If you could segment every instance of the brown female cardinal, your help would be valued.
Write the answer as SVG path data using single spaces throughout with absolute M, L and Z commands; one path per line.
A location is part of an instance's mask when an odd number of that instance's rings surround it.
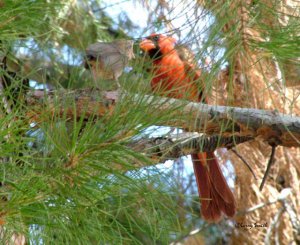
M 193 64 L 184 60 L 182 54 L 181 56 L 175 48 L 176 39 L 159 34 L 152 34 L 140 43 L 140 48 L 149 55 L 152 60 L 153 70 L 153 77 L 151 81 L 151 87 L 153 91 L 161 95 L 179 99 L 187 99 L 196 102 L 206 102 L 202 92 L 204 87 L 199 85 L 201 71 Z M 215 156 L 213 152 L 202 152 L 197 154 L 192 154 L 192 158 L 195 176 L 197 181 L 198 191 L 201 203 L 201 213 L 204 220 L 211 222 L 219 222 L 223 212 L 226 216 L 233 217 L 236 209 L 234 197 L 225 179 Z
M 134 59 L 133 46 L 133 40 L 127 40 L 119 39 L 121 40 L 116 40 L 112 42 L 99 42 L 89 45 L 86 50 L 86 61 L 84 65 L 86 69 L 91 69 L 94 77 L 97 81 L 98 78 L 105 79 L 111 79 L 117 81 L 120 76 L 121 76 L 124 69 L 128 64 L 129 60 Z

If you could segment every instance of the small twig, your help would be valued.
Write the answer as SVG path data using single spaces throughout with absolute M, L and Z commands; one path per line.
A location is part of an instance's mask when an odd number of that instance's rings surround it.
M 182 244 L 182 240 L 183 241 L 189 237 L 192 236 L 197 235 L 195 234 L 199 233 L 208 227 L 209 225 L 210 224 L 206 223 L 200 228 L 198 228 L 191 231 L 187 234 L 185 234 L 176 240 L 170 243 L 170 245 L 178 245 Z
M 300 221 L 294 207 L 293 207 L 292 203 L 291 203 L 286 199 L 282 199 L 281 201 L 283 206 L 285 210 L 289 216 L 293 229 L 293 233 L 296 244 L 300 244 Z
M 232 152 L 236 154 L 236 157 L 237 155 L 240 159 L 247 167 L 252 174 L 255 179 L 256 181 L 257 179 L 257 178 L 253 170 L 249 164 L 247 162 L 242 156 L 242 155 L 239 154 L 235 149 L 231 149 Z
M 275 245 L 281 245 L 279 234 L 279 230 L 280 222 L 277 222 L 276 226 L 275 224 L 275 236 L 274 241 L 275 239 Z
M 193 175 L 190 175 L 189 178 L 188 183 L 185 188 L 184 188 L 182 192 L 185 193 L 189 190 L 192 185 L 193 183 L 194 185 L 194 180 Z
M 274 161 L 275 150 L 276 150 L 277 145 L 273 144 L 275 145 L 271 145 L 272 149 L 271 148 L 271 153 L 267 166 L 267 168 L 264 174 L 261 184 L 259 188 L 260 191 L 262 191 L 263 187 L 268 176 L 272 165 L 273 165 Z
M 278 221 L 280 217 L 284 211 L 288 214 L 293 228 L 293 233 L 296 244 L 300 244 L 300 220 L 299 220 L 296 212 L 294 207 L 293 207 L 292 203 L 289 202 L 288 197 L 292 193 L 292 189 L 290 188 L 286 188 L 281 191 L 281 192 L 278 198 L 277 199 L 282 205 L 281 209 L 278 212 L 272 221 L 266 235 L 265 239 L 265 243 L 266 245 L 270 244 L 270 238 L 272 231 L 278 222 Z
M 271 243 L 270 239 L 272 234 L 272 232 L 279 220 L 281 216 L 285 210 L 285 208 L 283 207 L 281 207 L 276 214 L 270 223 L 270 226 L 269 226 L 267 231 L 266 234 L 264 241 L 264 244 L 266 245 L 270 245 Z
M 278 199 L 275 200 L 271 201 L 270 201 L 263 203 L 261 203 L 250 208 L 245 210 L 240 211 L 235 215 L 240 216 L 241 216 L 254 211 L 256 210 L 264 207 L 267 206 L 274 204 L 278 202 Z
M 282 202 L 283 200 L 287 199 L 287 197 L 291 194 L 291 190 L 290 188 L 286 188 L 282 190 L 278 196 L 277 199 L 263 203 L 261 203 L 250 208 L 245 210 L 240 211 L 235 215 L 240 216 L 241 216 L 254 211 L 261 208 L 277 203 L 278 201 Z

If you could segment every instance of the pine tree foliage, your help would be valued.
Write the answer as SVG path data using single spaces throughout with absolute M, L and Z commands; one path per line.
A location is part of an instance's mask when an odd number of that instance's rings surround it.
M 158 101 L 146 101 L 144 95 L 150 93 L 149 84 L 152 75 L 147 73 L 150 63 L 135 46 L 136 59 L 131 62 L 131 71 L 123 74 L 120 79 L 122 90 L 130 93 L 122 93 L 122 103 L 117 103 L 114 110 L 101 117 L 69 114 L 67 110 L 61 113 L 59 99 L 54 106 L 44 101 L 38 122 L 29 117 L 31 109 L 23 98 L 26 91 L 38 88 L 63 90 L 65 94 L 64 107 L 69 108 L 75 107 L 75 100 L 70 89 L 91 88 L 112 89 L 111 81 L 95 81 L 83 65 L 85 48 L 96 41 L 110 41 L 121 38 L 139 40 L 141 36 L 156 32 L 173 35 L 188 54 L 192 51 L 195 56 L 189 56 L 202 70 L 202 77 L 206 84 L 205 93 L 209 98 L 209 103 L 213 104 L 277 110 L 287 114 L 299 114 L 299 29 L 300 6 L 294 1 L 174 1 L 134 1 L 135 5 L 143 6 L 148 15 L 148 26 L 142 31 L 124 12 L 118 20 L 110 17 L 108 12 L 122 2 L 113 2 L 106 6 L 100 1 L 75 0 L 59 1 L 52 0 L 48 1 L 13 0 L 0 2 L 0 91 L 1 95 L 0 128 L 0 240 L 5 244 L 18 244 L 16 239 L 25 240 L 29 244 L 170 244 L 172 240 L 176 244 L 213 244 L 220 242 L 237 244 L 281 242 L 287 244 L 299 241 L 290 214 L 284 205 L 289 204 L 296 214 L 300 215 L 299 158 L 299 149 L 278 148 L 275 157 L 276 162 L 262 192 L 258 190 L 260 184 L 241 163 L 241 159 L 231 152 L 223 149 L 216 151 L 230 181 L 235 180 L 234 189 L 239 212 L 233 221 L 225 220 L 218 225 L 207 224 L 199 218 L 199 204 L 194 178 L 187 171 L 185 158 L 179 159 L 171 168 L 155 166 L 147 156 L 128 147 L 128 143 L 138 138 L 176 134 L 179 130 L 154 127 L 176 119 L 185 120 L 176 112 L 182 108 L 170 108 L 162 115 L 150 105 Z M 251 166 L 260 181 L 265 170 L 271 148 L 264 142 L 258 140 L 240 145 L 236 149 Z M 293 190 L 286 203 L 279 201 L 247 213 L 251 207 L 277 198 L 281 190 L 288 187 Z M 267 222 L 267 227 L 247 230 L 237 227 L 237 223 L 250 224 Z M 132 103 L 132 93 L 138 94 L 138 103 Z M 25 86 L 29 78 L 31 87 Z M 101 101 L 101 93 L 97 99 Z
M 141 100 L 138 106 L 132 107 L 129 99 L 112 113 L 101 119 L 92 117 L 88 120 L 81 114 L 71 119 L 67 114 L 61 115 L 55 111 L 49 116 L 49 105 L 45 104 L 41 122 L 35 122 L 26 116 L 30 108 L 19 97 L 16 106 L 11 101 L 12 94 L 7 100 L 2 100 L 1 107 L 1 199 L 0 203 L 1 231 L 1 241 L 9 243 L 17 243 L 17 239 L 25 237 L 27 242 L 31 244 L 97 244 L 101 243 L 124 244 L 165 243 L 171 239 L 171 235 L 179 231 L 181 226 L 177 221 L 174 198 L 176 192 L 172 183 L 168 183 L 168 177 L 154 168 L 142 170 L 132 167 L 132 161 L 142 166 L 149 161 L 145 156 L 129 149 L 124 145 L 132 138 L 144 134 L 144 130 L 159 121 L 169 120 L 168 113 L 162 117 Z M 1 31 L 1 56 L 2 60 L 1 83 L 4 76 L 17 72 L 19 85 L 23 76 L 31 79 L 31 83 L 48 88 L 72 88 L 95 85 L 91 78 L 83 68 L 83 52 L 87 45 L 98 40 L 112 40 L 115 35 L 124 36 L 121 30 L 116 29 L 112 36 L 112 20 L 103 13 L 93 13 L 92 9 L 101 7 L 96 2 L 70 1 L 36 1 L 12 1 L 3 3 L 1 7 L 2 26 Z M 65 106 L 74 106 L 74 98 L 65 100 Z M 2 96 L 11 94 L 9 89 L 2 89 Z M 10 76 L 10 81 L 17 81 L 15 77 Z M 126 107 L 128 112 L 120 114 Z

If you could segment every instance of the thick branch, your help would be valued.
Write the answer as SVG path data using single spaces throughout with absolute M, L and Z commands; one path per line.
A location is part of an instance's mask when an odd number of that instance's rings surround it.
M 276 141 L 278 145 L 290 147 L 293 146 L 300 147 L 300 117 L 282 114 L 275 111 L 270 111 L 248 108 L 231 107 L 202 104 L 167 98 L 158 98 L 154 101 L 152 96 L 148 95 L 144 97 L 144 102 L 148 103 L 157 110 L 163 113 L 168 109 L 178 107 L 182 108 L 176 113 L 181 115 L 181 119 L 166 122 L 167 126 L 182 127 L 191 131 L 204 132 L 208 135 L 220 135 L 228 136 L 232 135 L 243 136 L 259 137 L 266 141 L 271 142 Z M 60 101 L 61 107 L 61 111 L 73 116 L 75 114 L 80 116 L 83 112 L 87 118 L 92 115 L 101 117 L 113 110 L 116 104 L 122 102 L 117 91 L 104 92 L 89 89 L 87 90 L 65 91 L 47 94 L 43 91 L 35 91 L 29 95 L 27 100 L 28 104 L 32 106 L 34 112 L 35 120 L 39 121 L 37 117 L 46 109 L 41 103 L 41 99 L 48 103 L 50 107 L 55 103 L 52 101 Z M 73 106 L 66 108 L 64 101 L 71 96 L 76 101 L 76 112 Z M 136 95 L 131 97 L 132 103 L 138 103 L 140 96 Z
M 144 138 L 131 142 L 128 146 L 138 152 L 142 152 L 151 158 L 157 160 L 157 159 L 161 162 L 172 159 L 176 159 L 182 156 L 188 155 L 193 153 L 213 151 L 221 147 L 232 148 L 238 144 L 243 143 L 254 139 L 250 136 L 234 136 L 224 137 L 214 136 L 210 137 L 197 135 L 188 133 L 183 133 L 170 138 L 170 137 Z

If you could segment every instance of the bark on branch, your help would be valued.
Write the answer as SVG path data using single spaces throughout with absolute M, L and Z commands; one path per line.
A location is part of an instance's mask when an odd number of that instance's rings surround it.
M 181 109 L 176 113 L 181 115 L 180 120 L 173 120 L 166 122 L 167 126 L 181 127 L 190 131 L 199 132 L 204 132 L 208 136 L 219 135 L 220 137 L 241 136 L 245 136 L 254 138 L 258 137 L 272 144 L 290 147 L 300 147 L 300 117 L 283 114 L 276 111 L 269 111 L 256 109 L 209 105 L 200 103 L 196 103 L 161 97 L 154 100 L 154 96 L 146 95 L 143 100 L 162 113 L 171 108 L 180 107 Z M 60 111 L 66 113 L 71 117 L 75 114 L 80 116 L 83 112 L 86 117 L 93 116 L 97 116 L 101 117 L 113 111 L 117 103 L 123 103 L 118 91 L 103 92 L 93 89 L 86 89 L 84 90 L 48 92 L 37 90 L 30 93 L 27 98 L 27 102 L 33 110 L 29 116 L 33 116 L 35 121 L 40 121 L 39 116 L 44 113 L 45 108 L 43 101 L 57 110 L 57 100 L 61 106 Z M 76 106 L 72 106 L 66 107 L 65 100 L 70 97 L 74 99 Z M 140 96 L 138 95 L 130 96 L 132 103 L 138 103 Z M 56 103 L 56 108 L 54 105 L 54 100 Z
M 250 136 L 237 136 L 221 137 L 217 136 L 208 137 L 204 135 L 199 136 L 199 135 L 188 133 L 183 133 L 172 137 L 142 138 L 131 142 L 128 146 L 136 151 L 141 152 L 153 159 L 162 162 L 172 159 L 177 159 L 182 156 L 188 155 L 193 153 L 213 151 L 221 147 L 227 148 L 229 149 L 237 145 L 254 139 Z

